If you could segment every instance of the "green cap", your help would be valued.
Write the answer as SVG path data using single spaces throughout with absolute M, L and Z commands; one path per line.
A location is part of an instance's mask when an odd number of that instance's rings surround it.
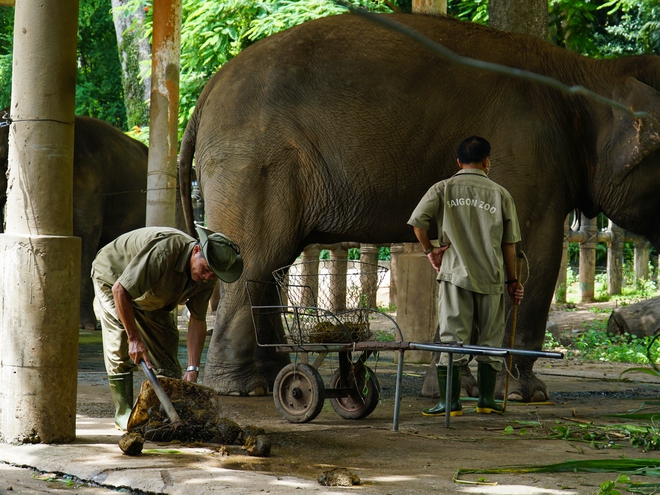
M 196 229 L 198 233 L 203 254 L 211 269 L 222 281 L 229 283 L 236 281 L 241 276 L 243 269 L 243 262 L 240 252 L 239 247 L 228 238 L 222 234 L 197 226 Z

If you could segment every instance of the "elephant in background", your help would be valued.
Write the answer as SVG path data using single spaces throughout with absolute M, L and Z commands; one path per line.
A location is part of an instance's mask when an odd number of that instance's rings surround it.
M 145 226 L 146 206 L 147 164 L 148 148 L 140 142 L 129 137 L 111 125 L 98 119 L 83 117 L 75 117 L 73 197 L 73 235 L 82 238 L 80 309 L 80 328 L 96 329 L 97 321 L 93 309 L 94 294 L 90 276 L 92 262 L 99 249 L 123 233 Z M 6 173 L 8 165 L 8 143 L 9 127 L 1 127 L 0 132 L 0 159 Z M 5 172 L 0 176 L 0 231 L 4 231 L 4 206 L 6 202 L 7 177 Z
M 625 229 L 644 235 L 660 249 L 660 129 L 611 107 L 580 96 L 569 96 L 547 86 L 453 64 L 399 33 L 351 13 L 310 21 L 255 43 L 221 68 L 205 86 L 183 137 L 179 167 L 181 191 L 189 191 L 193 155 L 210 228 L 225 233 L 240 245 L 245 262 L 243 279 L 272 280 L 272 270 L 290 264 L 307 244 L 351 241 L 366 243 L 417 242 L 406 222 L 420 198 L 431 185 L 456 173 L 456 147 L 463 138 L 479 134 L 492 143 L 491 178 L 508 189 L 516 202 L 524 240 L 518 246 L 527 254 L 531 276 L 525 287 L 525 299 L 519 311 L 515 347 L 539 350 L 543 344 L 547 317 L 560 264 L 564 218 L 576 207 L 591 218 L 602 212 Z M 646 110 L 660 120 L 660 57 L 636 56 L 610 60 L 589 59 L 536 38 L 443 17 L 395 14 L 389 16 L 461 55 L 541 73 L 571 85 L 581 85 L 635 110 Z M 244 284 L 225 285 L 207 358 L 204 382 L 222 393 L 256 394 L 271 381 L 284 360 L 280 356 L 258 353 Z M 510 399 L 541 402 L 547 398 L 546 385 L 533 373 L 534 358 L 515 357 L 519 377 L 511 382 Z M 191 200 L 183 197 L 189 232 L 193 233 Z M 276 303 L 272 293 L 264 293 L 261 304 Z M 259 332 L 282 332 L 269 322 Z M 466 376 L 463 387 L 471 391 L 474 379 Z M 497 393 L 502 396 L 504 377 L 500 375 Z

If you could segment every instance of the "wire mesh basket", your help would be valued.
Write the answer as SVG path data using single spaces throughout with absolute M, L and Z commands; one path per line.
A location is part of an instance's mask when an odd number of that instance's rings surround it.
M 378 289 L 389 270 L 379 265 L 354 261 L 338 260 L 302 262 L 275 270 L 273 276 L 280 289 L 283 303 L 287 308 L 284 320 L 288 339 L 296 345 L 320 343 L 349 343 L 369 340 L 371 333 L 369 326 L 369 313 L 376 311 L 377 304 L 376 299 Z

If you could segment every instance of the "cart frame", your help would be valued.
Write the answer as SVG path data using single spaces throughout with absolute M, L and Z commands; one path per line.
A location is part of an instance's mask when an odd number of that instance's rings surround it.
M 297 354 L 295 361 L 281 370 L 276 379 L 273 394 L 276 406 L 281 414 L 290 422 L 298 423 L 311 421 L 320 413 L 325 398 L 330 399 L 336 412 L 346 419 L 360 419 L 370 414 L 378 403 L 380 392 L 377 380 L 366 364 L 368 357 L 376 352 L 389 351 L 398 353 L 392 431 L 399 431 L 399 422 L 404 355 L 408 349 L 448 353 L 446 402 L 451 403 L 451 379 L 454 354 L 488 355 L 505 358 L 511 354 L 537 358 L 563 359 L 563 353 L 555 352 L 468 345 L 457 343 L 425 343 L 404 341 L 402 331 L 394 318 L 378 309 L 362 307 L 335 313 L 326 308 L 285 304 L 282 299 L 281 284 L 271 281 L 246 280 L 245 285 L 249 300 L 257 345 L 261 347 L 272 347 L 279 353 Z M 377 313 L 387 318 L 393 324 L 398 341 L 384 342 L 371 340 L 348 342 L 304 342 L 304 338 L 295 334 L 295 330 L 301 328 L 301 318 L 316 318 L 320 320 L 331 321 L 336 328 L 345 327 L 341 316 L 354 311 L 361 312 L 360 319 L 371 313 Z M 285 327 L 285 337 L 294 342 L 260 342 L 258 331 L 258 321 L 260 317 L 271 317 L 278 314 Z M 331 379 L 331 387 L 326 387 L 317 370 L 327 355 L 333 352 L 338 352 L 339 367 Z M 280 305 L 255 305 L 254 292 L 258 286 L 262 291 L 276 289 Z M 311 287 L 303 284 L 293 284 L 289 286 L 309 290 L 313 301 L 316 296 Z M 309 365 L 309 356 L 313 353 L 318 355 L 313 364 Z M 450 415 L 445 414 L 445 427 L 450 427 Z M 359 353 L 358 359 L 352 360 L 355 353 Z

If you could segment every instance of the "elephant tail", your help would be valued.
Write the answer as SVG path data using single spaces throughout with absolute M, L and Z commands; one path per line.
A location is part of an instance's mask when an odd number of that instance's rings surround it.
M 198 237 L 194 223 L 191 189 L 192 177 L 193 171 L 192 164 L 195 151 L 198 123 L 199 122 L 198 115 L 199 103 L 185 129 L 182 139 L 178 167 L 179 185 L 181 196 L 181 201 L 187 232 L 194 237 Z

